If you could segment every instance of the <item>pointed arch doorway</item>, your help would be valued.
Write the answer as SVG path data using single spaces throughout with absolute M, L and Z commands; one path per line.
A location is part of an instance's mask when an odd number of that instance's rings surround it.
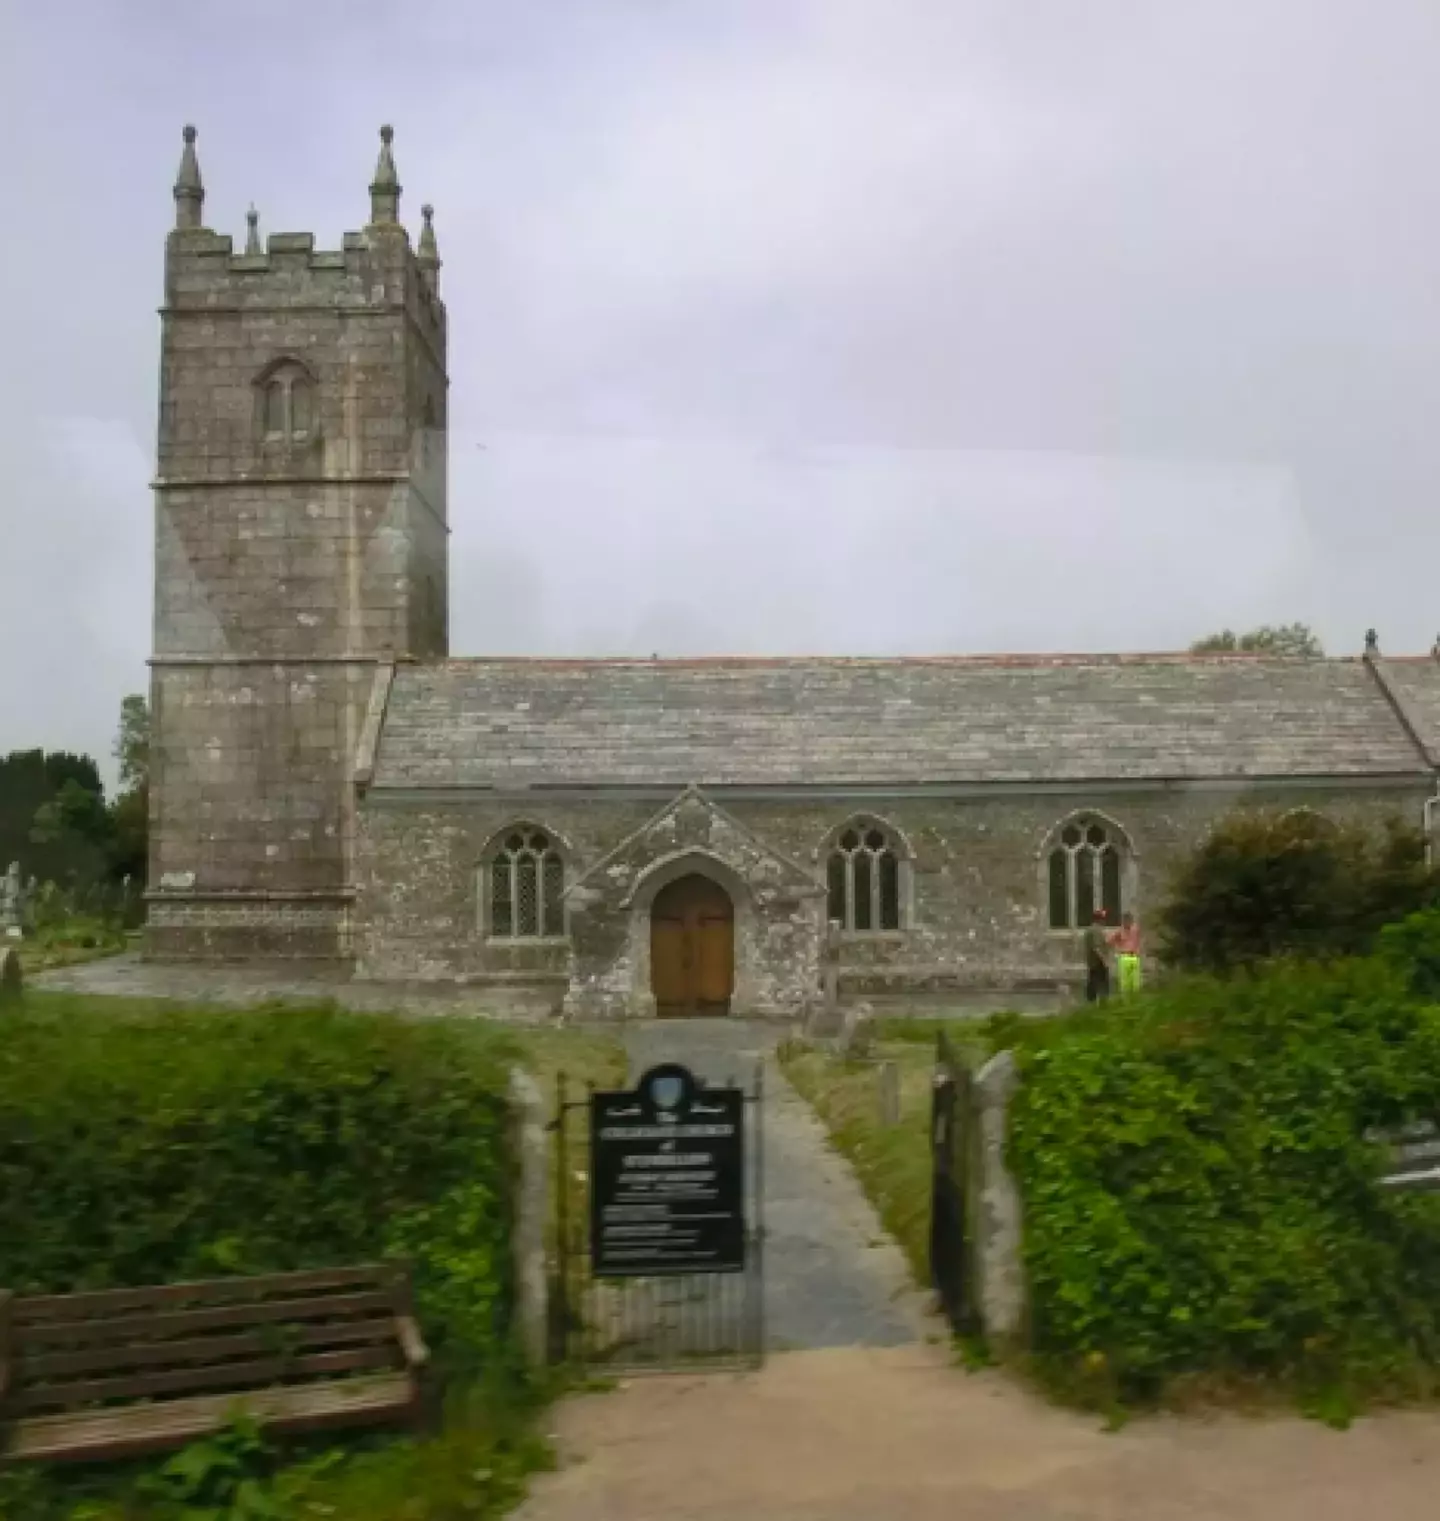
M 657 1017 L 700 1017 L 728 1015 L 734 988 L 734 906 L 725 888 L 711 878 L 696 873 L 681 877 L 660 890 L 651 905 L 651 980 Z

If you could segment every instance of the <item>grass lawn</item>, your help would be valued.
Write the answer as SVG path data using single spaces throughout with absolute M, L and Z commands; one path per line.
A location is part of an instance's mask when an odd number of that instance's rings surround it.
M 5 1521 L 232 1521 L 296 1521 L 331 1516 L 337 1521 L 481 1521 L 504 1514 L 523 1498 L 528 1476 L 552 1463 L 542 1421 L 545 1407 L 575 1376 L 565 1371 L 528 1371 L 503 1367 L 474 1385 L 447 1389 L 443 1417 L 434 1433 L 421 1438 L 354 1433 L 266 1451 L 236 1433 L 186 1450 L 191 1479 L 159 1480 L 163 1462 L 68 1471 L 0 1470 L 0 1516 Z M 624 1050 L 612 1035 L 598 1031 L 528 1027 L 457 1016 L 426 1016 L 455 1019 L 467 1037 L 532 1073 L 548 1106 L 553 1104 L 558 1072 L 565 1072 L 573 1095 L 586 1082 L 612 1087 L 625 1077 Z M 26 1008 L 46 1018 L 73 1022 L 78 1033 L 98 1022 L 175 1016 L 174 1002 L 26 991 Z M 235 1018 L 235 1011 L 197 1007 L 188 1011 L 200 1041 L 208 1018 Z
M 79 964 L 121 954 L 128 948 L 121 940 L 93 945 L 44 942 L 28 939 L 21 941 L 0 942 L 0 954 L 12 944 L 18 950 L 23 973 L 27 976 L 46 971 Z

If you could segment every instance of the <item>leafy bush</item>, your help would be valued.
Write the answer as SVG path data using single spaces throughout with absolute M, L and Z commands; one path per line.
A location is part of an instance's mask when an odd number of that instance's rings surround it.
M 1440 1115 L 1440 1009 L 1410 998 L 1413 968 L 1393 944 L 1388 954 L 1325 965 L 1286 963 L 1226 983 L 1200 977 L 1081 1022 L 1050 1021 L 1019 1049 L 1024 1079 L 1013 1114 L 1010 1153 L 1025 1199 L 1025 1253 L 1032 1295 L 1032 1344 L 1044 1367 L 1096 1398 L 1151 1398 L 1181 1375 L 1278 1376 L 1305 1387 L 1380 1392 L 1395 1387 L 1433 1387 L 1440 1372 L 1440 1198 L 1386 1193 L 1375 1186 L 1381 1160 L 1365 1129 Z
M 1282 814 L 1242 811 L 1223 821 L 1178 872 L 1161 919 L 1162 958 L 1173 967 L 1221 973 L 1278 956 L 1331 957 L 1367 953 L 1383 925 L 1440 902 L 1440 871 L 1426 865 L 1423 835 L 1394 820 L 1380 834 L 1301 810 Z
M 415 1261 L 420 1312 L 439 1354 L 455 1367 L 490 1360 L 504 1343 L 508 1314 L 511 1166 L 505 1142 L 507 1064 L 517 1055 L 505 1033 L 471 1023 L 345 1013 L 325 1008 L 154 1013 L 130 1020 L 106 1013 L 26 1008 L 6 1022 L 0 1042 L 0 1198 L 10 1219 L 23 1212 L 25 1229 L 0 1232 L 0 1282 L 18 1292 L 63 1292 L 335 1265 L 405 1254 Z
M 1399 922 L 1385 927 L 1379 937 L 1379 952 L 1402 971 L 1413 995 L 1424 1000 L 1440 1001 L 1440 912 L 1432 910 L 1411 915 Z

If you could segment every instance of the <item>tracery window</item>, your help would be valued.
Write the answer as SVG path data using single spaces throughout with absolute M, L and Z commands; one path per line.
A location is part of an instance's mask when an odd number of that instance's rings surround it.
M 303 442 L 314 432 L 316 411 L 314 382 L 304 367 L 295 360 L 283 360 L 268 369 L 260 378 L 260 431 L 266 442 Z
M 1123 907 L 1126 845 L 1117 828 L 1106 821 L 1088 816 L 1079 816 L 1066 822 L 1054 837 L 1047 855 L 1048 910 L 1051 929 L 1081 929 L 1091 924 L 1097 909 L 1103 909 L 1111 923 L 1118 923 Z
M 555 842 L 544 831 L 521 825 L 505 834 L 495 847 L 488 862 L 490 934 L 497 938 L 556 938 L 565 934 L 563 896 L 565 883 L 563 859 Z
M 891 833 L 875 822 L 858 821 L 846 827 L 833 842 L 827 863 L 828 917 L 848 932 L 898 931 L 901 927 L 901 853 Z

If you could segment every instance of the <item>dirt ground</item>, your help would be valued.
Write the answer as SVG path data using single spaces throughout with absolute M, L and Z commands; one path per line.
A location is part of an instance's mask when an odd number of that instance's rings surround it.
M 952 1366 L 944 1349 L 923 1344 L 896 1348 L 840 1348 L 777 1354 L 756 1374 L 639 1377 L 607 1393 L 577 1397 L 560 1406 L 553 1425 L 563 1454 L 560 1471 L 537 1480 L 521 1521 L 903 1521 L 1257 1521 L 1435 1521 L 1440 1515 L 1440 1415 L 1401 1412 L 1364 1420 L 1343 1433 L 1297 1418 L 1147 1418 L 1109 1435 L 1093 1420 L 1051 1409 L 996 1372 L 970 1376 Z

